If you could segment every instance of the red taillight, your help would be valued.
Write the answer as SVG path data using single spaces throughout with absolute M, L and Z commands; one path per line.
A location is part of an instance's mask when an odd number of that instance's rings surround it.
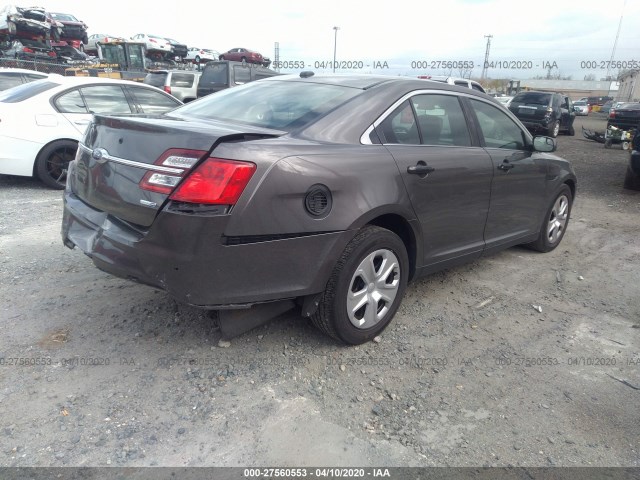
M 22 51 L 25 53 L 34 53 L 34 49 L 33 51 L 32 49 L 27 47 L 23 47 Z
M 230 205 L 235 205 L 256 169 L 256 165 L 252 163 L 216 158 L 209 158 L 188 175 L 170 196 L 170 200 L 192 203 Z
M 109 43 L 109 39 L 108 37 L 104 37 L 103 42 L 107 43 L 108 41 Z
M 157 43 L 157 41 L 155 39 L 151 38 L 149 39 L 151 43 Z
M 171 94 L 171 87 L 167 85 L 164 86 L 164 91 L 169 94 Z
M 186 149 L 169 149 L 162 154 L 155 164 L 164 168 L 147 172 L 139 183 L 139 188 L 163 194 L 170 194 L 182 178 L 185 172 L 189 170 L 207 152 L 203 151 Z
M 56 57 L 57 55 L 54 51 L 50 51 L 49 53 L 48 51 L 48 56 L 52 57 Z
M 609 117 L 610 119 L 614 119 L 615 117 L 615 109 L 610 109 L 609 113 Z

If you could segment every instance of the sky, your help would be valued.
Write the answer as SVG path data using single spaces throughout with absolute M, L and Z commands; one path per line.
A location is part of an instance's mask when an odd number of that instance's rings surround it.
M 264 1 L 206 2 L 199 1 L 170 3 L 144 0 L 110 0 L 106 2 L 67 0 L 40 0 L 37 4 L 50 11 L 74 14 L 89 26 L 89 34 L 100 33 L 129 37 L 138 33 L 149 33 L 173 38 L 190 46 L 213 49 L 221 52 L 238 47 L 249 48 L 275 60 L 275 43 L 279 42 L 279 58 L 283 65 L 282 72 L 298 72 L 302 70 L 331 71 L 335 47 L 338 64 L 335 72 L 372 73 L 395 75 L 448 75 L 470 74 L 474 79 L 482 75 L 487 36 L 492 34 L 487 77 L 523 79 L 547 74 L 549 66 L 553 73 L 579 80 L 590 74 L 598 80 L 606 75 L 621 17 L 624 13 L 614 58 L 615 63 L 608 73 L 615 75 L 619 67 L 640 67 L 640 0 L 538 0 L 534 3 L 515 0 L 452 0 L 434 3 L 400 0 L 385 2 L 350 0 L 289 1 L 281 0 Z

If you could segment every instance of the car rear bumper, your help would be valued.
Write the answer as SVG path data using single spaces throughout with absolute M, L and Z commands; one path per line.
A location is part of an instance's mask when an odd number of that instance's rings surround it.
M 299 297 L 322 292 L 337 260 L 353 233 L 348 231 L 304 236 L 294 238 L 247 242 L 243 244 L 225 245 L 223 234 L 229 215 L 208 216 L 173 213 L 166 210 L 161 211 L 148 231 L 142 232 L 133 227 L 89 206 L 68 189 L 64 195 L 64 209 L 62 227 L 62 240 L 69 249 L 76 246 L 91 258 L 98 268 L 114 275 L 147 284 L 166 291 L 179 301 L 204 308 L 230 308 L 283 299 Z

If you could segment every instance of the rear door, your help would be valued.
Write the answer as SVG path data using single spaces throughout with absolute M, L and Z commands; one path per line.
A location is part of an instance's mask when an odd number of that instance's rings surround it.
M 483 234 L 488 211 L 492 171 L 491 158 L 484 149 L 472 145 L 470 132 L 457 95 L 440 92 L 426 92 L 411 96 L 398 105 L 376 128 L 378 134 L 396 161 L 416 214 L 423 230 L 423 265 L 430 265 L 437 269 L 438 264 L 455 259 L 479 256 L 484 246 Z
M 136 111 L 132 106 L 127 98 L 123 89 L 120 85 L 90 85 L 77 88 L 71 89 L 56 97 L 54 103 L 56 107 L 74 127 L 80 135 L 84 134 L 94 114 L 127 114 L 136 113 Z

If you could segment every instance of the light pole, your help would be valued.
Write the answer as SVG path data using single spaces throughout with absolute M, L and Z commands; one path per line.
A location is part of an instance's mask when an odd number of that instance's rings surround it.
M 336 58 L 337 40 L 337 32 L 339 29 L 339 27 L 335 26 L 333 27 L 334 31 L 334 48 L 333 67 L 333 73 L 335 73 Z

